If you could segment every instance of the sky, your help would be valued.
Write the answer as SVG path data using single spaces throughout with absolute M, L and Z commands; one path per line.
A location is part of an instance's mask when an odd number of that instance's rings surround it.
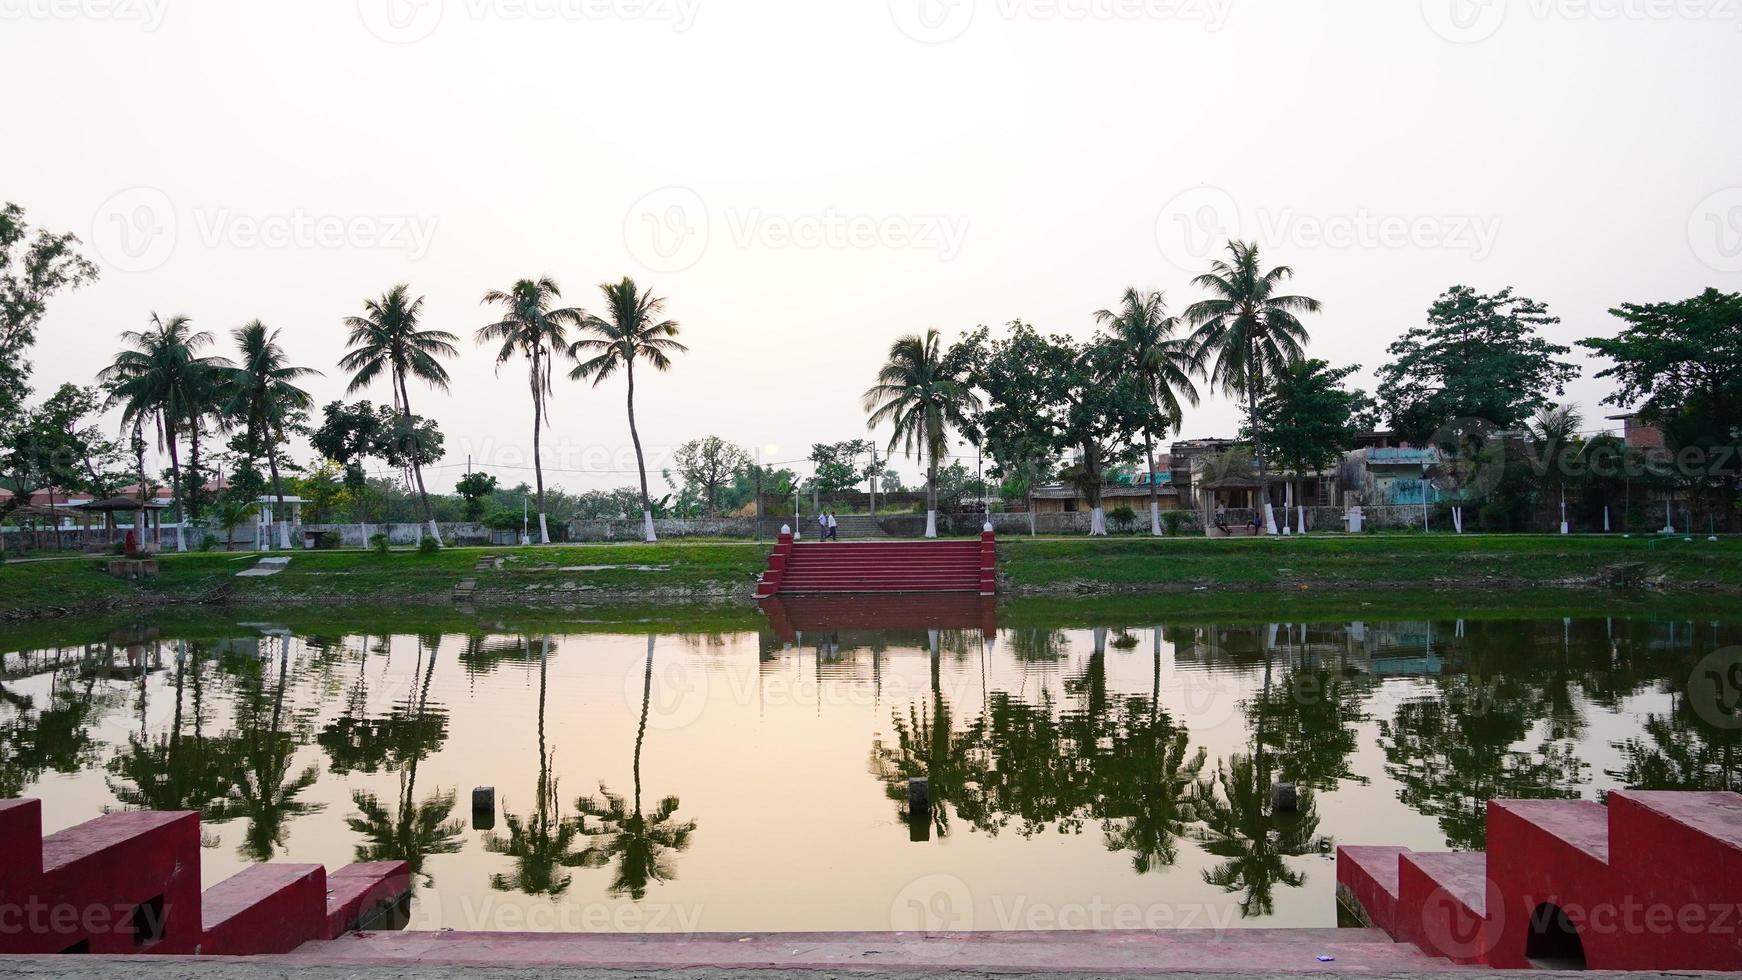
M 38 391 L 91 377 L 153 312 L 187 315 L 219 336 L 256 317 L 278 329 L 293 361 L 326 371 L 309 386 L 320 403 L 344 396 L 342 319 L 400 281 L 426 297 L 426 324 L 463 337 L 450 394 L 413 390 L 413 408 L 443 426 L 449 457 L 428 478 L 444 490 L 472 463 L 511 484 L 530 479 L 531 407 L 522 364 L 497 365 L 471 335 L 492 318 L 479 297 L 523 277 L 551 275 L 576 306 L 598 307 L 599 284 L 628 276 L 665 298 L 691 349 L 666 376 L 639 377 L 638 421 L 655 472 L 682 441 L 715 433 L 777 462 L 804 459 L 811 444 L 865 436 L 861 395 L 895 336 L 935 326 L 948 336 L 1017 319 L 1084 338 L 1127 286 L 1164 290 L 1175 311 L 1200 297 L 1189 283 L 1230 236 L 1253 240 L 1325 309 L 1308 320 L 1311 356 L 1362 367 L 1354 382 L 1369 389 L 1386 349 L 1448 286 L 1515 287 L 1562 318 L 1552 341 L 1615 333 L 1610 307 L 1742 285 L 1742 0 L 305 0 L 0 0 L 0 70 L 8 96 L 0 191 L 37 225 L 80 235 L 101 280 L 53 301 L 34 354 Z M 548 481 L 576 491 L 634 482 L 621 377 L 596 388 L 559 380 L 544 446 Z M 1184 419 L 1187 438 L 1232 434 L 1238 406 L 1214 396 Z M 1581 353 L 1584 375 L 1567 393 L 1599 427 L 1611 387 Z

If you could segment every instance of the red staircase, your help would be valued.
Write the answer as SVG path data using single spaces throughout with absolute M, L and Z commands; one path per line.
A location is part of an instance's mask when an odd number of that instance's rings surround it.
M 267 864 L 250 867 L 202 893 L 200 889 L 200 822 L 195 812 L 116 812 L 48 836 L 42 836 L 40 800 L 0 800 L 0 909 L 13 917 L 0 924 L 0 954 L 88 953 L 109 954 L 246 955 L 287 952 L 311 940 L 331 939 L 373 921 L 409 896 L 409 873 L 404 862 L 351 865 L 329 878 L 322 865 Z
M 1556 967 L 1613 970 L 1742 970 L 1742 794 L 1615 791 L 1604 805 L 1587 801 L 1494 801 L 1487 804 L 1487 853 L 1419 853 L 1399 847 L 1343 847 L 1338 849 L 1338 896 L 1344 905 L 1395 939 L 1454 962 L 1500 968 Z
M 994 534 L 986 530 L 979 540 L 952 540 L 795 543 L 789 533 L 782 533 L 756 591 L 756 598 L 765 599 L 777 595 L 814 595 L 882 593 L 975 593 L 986 596 L 996 594 L 996 555 Z

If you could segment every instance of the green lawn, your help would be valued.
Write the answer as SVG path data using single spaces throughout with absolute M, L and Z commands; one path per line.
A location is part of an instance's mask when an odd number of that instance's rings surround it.
M 1000 541 L 1000 573 L 1016 590 L 1179 590 L 1201 586 L 1275 590 L 1325 588 L 1532 587 L 1585 586 L 1622 567 L 1675 588 L 1742 589 L 1742 539 L 1705 540 L 1529 535 L 1372 534 L 1214 540 L 1200 537 L 1087 539 L 1006 537 Z
M 1007 595 L 1066 596 L 1148 592 L 1197 594 L 1194 605 L 1237 609 L 1282 595 L 1305 596 L 1315 592 L 1368 593 L 1589 588 L 1621 578 L 1681 594 L 1742 593 L 1742 539 L 1513 536 L 1395 534 L 1235 540 L 1129 537 L 1105 539 L 1004 537 L 999 543 L 1001 587 Z M 203 553 L 162 556 L 162 576 L 138 585 L 110 579 L 96 557 L 12 562 L 0 566 L 0 618 L 21 619 L 61 610 L 84 612 L 206 602 L 272 607 L 276 604 L 421 605 L 449 600 L 456 583 L 475 578 L 481 607 L 681 601 L 742 602 L 765 563 L 766 547 L 748 542 L 669 542 L 497 548 L 452 548 L 428 555 L 405 549 L 382 555 L 363 551 L 295 552 L 287 570 L 269 578 L 235 578 L 259 556 Z M 477 560 L 488 553 L 506 559 L 499 569 L 474 570 Z

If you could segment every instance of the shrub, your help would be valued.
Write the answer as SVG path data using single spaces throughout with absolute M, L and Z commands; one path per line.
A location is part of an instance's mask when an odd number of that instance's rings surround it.
M 426 535 L 420 538 L 418 545 L 418 553 L 425 555 L 437 554 L 441 548 L 435 537 Z
M 215 536 L 207 533 L 202 540 L 199 546 L 201 551 L 210 552 L 218 550 L 224 543 Z
M 369 548 L 379 554 L 386 555 L 389 550 L 389 537 L 384 533 L 375 533 L 369 539 Z
M 1179 536 L 1188 519 L 1187 513 L 1176 510 L 1163 512 L 1162 519 L 1165 531 L 1168 536 Z
M 1137 514 L 1130 505 L 1121 505 L 1108 512 L 1107 518 L 1113 528 L 1123 533 L 1129 533 L 1135 529 L 1137 521 Z

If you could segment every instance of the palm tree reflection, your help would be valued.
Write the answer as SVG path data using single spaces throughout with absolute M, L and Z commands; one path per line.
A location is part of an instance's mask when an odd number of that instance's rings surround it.
M 589 863 L 589 853 L 573 849 L 583 833 L 580 821 L 562 815 L 551 751 L 547 750 L 545 723 L 550 637 L 539 638 L 539 686 L 537 716 L 539 767 L 532 813 L 522 817 L 504 809 L 505 834 L 492 833 L 485 836 L 485 850 L 514 858 L 513 874 L 495 873 L 490 878 L 491 887 L 500 891 L 515 891 L 530 895 L 561 896 L 573 881 L 567 870 Z
M 584 855 L 585 865 L 592 868 L 615 862 L 609 892 L 615 896 L 627 895 L 637 902 L 646 896 L 648 884 L 671 880 L 676 876 L 671 856 L 688 848 L 697 823 L 675 819 L 680 803 L 677 795 L 663 797 L 651 813 L 643 811 L 641 762 L 651 698 L 655 637 L 649 634 L 643 682 L 643 698 L 633 760 L 633 801 L 614 793 L 601 783 L 600 798 L 584 797 L 576 802 L 584 823 L 588 817 L 598 821 L 601 828 L 591 834 L 593 842 Z

